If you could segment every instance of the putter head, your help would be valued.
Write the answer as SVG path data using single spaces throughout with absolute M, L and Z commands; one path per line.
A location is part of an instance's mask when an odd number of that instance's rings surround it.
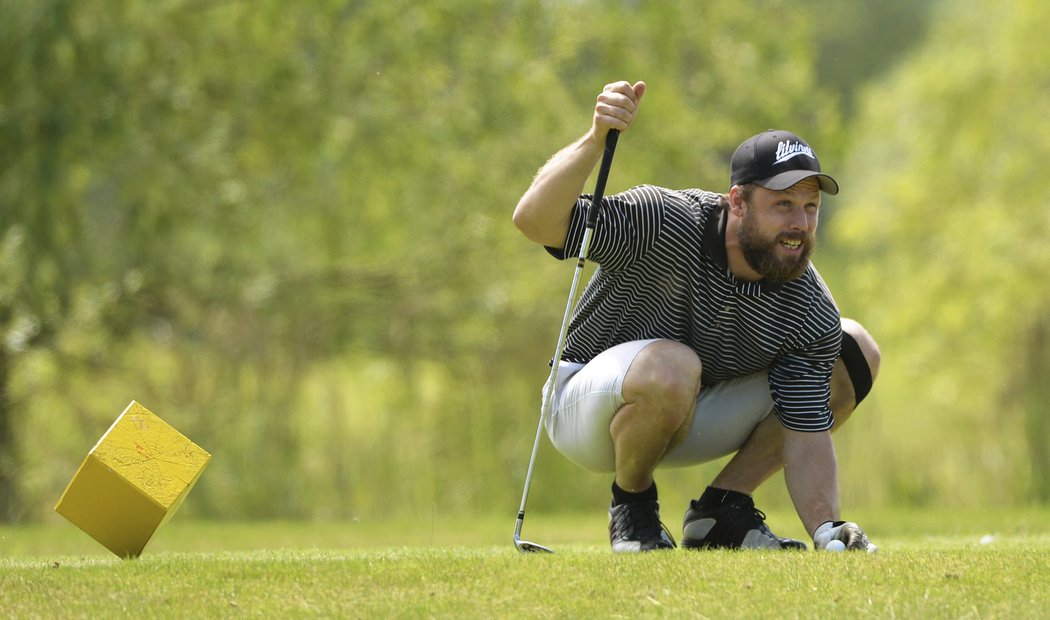
M 514 539 L 515 546 L 518 551 L 522 553 L 553 553 L 553 550 L 538 544 L 526 541 L 522 541 L 516 538 Z

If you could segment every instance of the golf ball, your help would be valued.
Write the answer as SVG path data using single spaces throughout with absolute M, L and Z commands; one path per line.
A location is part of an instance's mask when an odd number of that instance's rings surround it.
M 826 551 L 841 552 L 845 550 L 846 548 L 845 544 L 839 540 L 833 540 L 826 544 L 825 549 Z

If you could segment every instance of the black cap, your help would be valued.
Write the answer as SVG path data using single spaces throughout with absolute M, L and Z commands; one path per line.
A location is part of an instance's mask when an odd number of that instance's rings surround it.
M 736 149 L 731 162 L 731 185 L 740 185 L 754 183 L 771 190 L 784 190 L 807 178 L 814 177 L 818 179 L 820 189 L 829 194 L 837 194 L 839 190 L 837 182 L 831 177 L 822 173 L 819 162 L 812 148 L 803 140 L 791 132 L 771 129 L 746 140 Z

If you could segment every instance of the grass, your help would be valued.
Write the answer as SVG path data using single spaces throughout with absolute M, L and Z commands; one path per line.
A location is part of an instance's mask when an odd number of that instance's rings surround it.
M 509 542 L 514 516 L 410 523 L 204 523 L 175 520 L 160 531 L 139 560 L 118 560 L 77 529 L 64 524 L 0 530 L 0 600 L 6 617 L 338 617 L 342 618 L 417 617 L 635 618 L 639 617 L 708 618 L 1050 618 L 1050 511 L 929 512 L 865 515 L 865 525 L 881 547 L 879 555 L 751 552 L 677 552 L 614 557 L 603 540 L 603 516 L 529 515 L 525 537 L 556 548 L 556 555 L 519 555 Z M 770 514 L 773 526 L 790 523 L 791 514 Z

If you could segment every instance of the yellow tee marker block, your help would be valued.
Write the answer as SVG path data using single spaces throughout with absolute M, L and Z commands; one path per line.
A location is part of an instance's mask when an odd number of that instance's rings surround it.
M 89 453 L 72 479 L 55 508 L 57 512 L 120 557 L 137 557 L 158 528 L 172 516 L 201 474 L 212 456 L 138 403 L 133 400 Z

